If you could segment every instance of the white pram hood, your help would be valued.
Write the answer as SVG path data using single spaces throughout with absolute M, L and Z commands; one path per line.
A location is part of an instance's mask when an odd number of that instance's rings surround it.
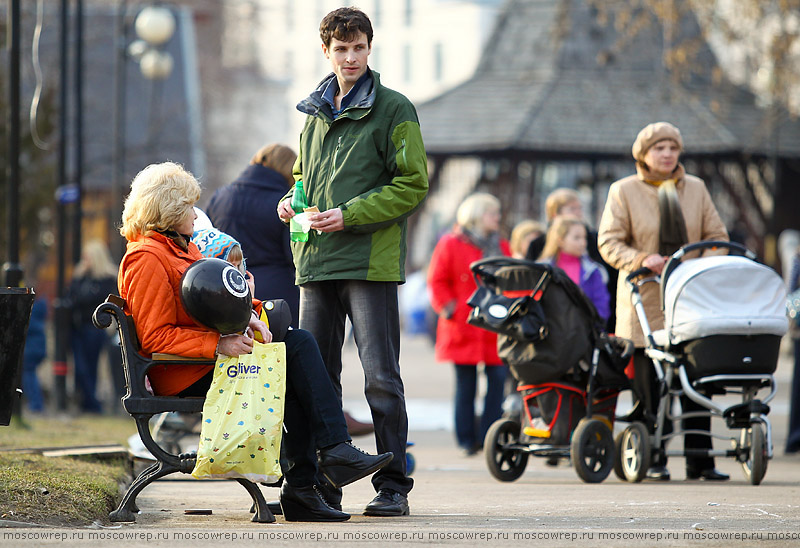
M 788 329 L 788 322 L 785 311 L 786 289 L 782 279 L 773 269 L 741 256 L 711 256 L 683 261 L 668 278 L 665 296 L 665 325 L 671 345 L 711 335 L 754 335 L 759 334 L 784 335 Z

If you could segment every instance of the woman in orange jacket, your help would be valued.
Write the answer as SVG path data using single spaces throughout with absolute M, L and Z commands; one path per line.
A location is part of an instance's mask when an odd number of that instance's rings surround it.
M 191 239 L 196 214 L 193 207 L 200 196 L 200 185 L 193 176 L 177 164 L 167 162 L 148 166 L 135 177 L 123 213 L 121 233 L 129 242 L 121 263 L 118 280 L 119 291 L 126 303 L 126 312 L 132 314 L 143 355 L 159 352 L 212 359 L 218 354 L 234 356 L 252 352 L 254 331 L 258 331 L 264 341 L 270 342 L 272 337 L 265 324 L 252 315 L 246 335 L 223 335 L 193 322 L 179 300 L 181 276 L 191 264 L 203 257 Z M 392 453 L 372 456 L 351 445 L 339 399 L 327 373 L 316 343 L 307 331 L 290 329 L 284 340 L 287 356 L 286 364 L 285 443 L 287 456 L 292 465 L 285 473 L 281 494 L 281 508 L 287 521 L 344 521 L 350 517 L 334 499 L 331 506 L 321 493 L 326 487 L 320 487 L 314 443 L 319 451 L 320 472 L 336 489 L 369 475 L 391 462 Z M 149 369 L 148 376 L 155 393 L 161 395 L 196 396 L 207 394 L 213 375 L 213 365 L 165 365 Z

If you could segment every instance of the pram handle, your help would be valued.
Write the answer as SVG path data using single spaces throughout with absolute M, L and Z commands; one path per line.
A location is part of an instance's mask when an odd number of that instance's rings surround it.
M 752 260 L 756 260 L 756 254 L 737 242 L 711 240 L 707 240 L 684 245 L 671 256 L 671 257 L 679 260 L 687 253 L 700 249 L 704 249 L 722 247 L 735 251 L 742 255 L 747 257 Z
M 647 274 L 656 274 L 650 268 L 646 267 L 642 267 L 630 273 L 625 279 L 628 284 L 632 285 L 633 280 Z
M 666 284 L 667 280 L 672 273 L 682 261 L 685 255 L 694 251 L 719 248 L 725 248 L 733 252 L 733 254 L 744 256 L 753 261 L 757 260 L 756 254 L 737 242 L 709 240 L 688 244 L 683 246 L 670 257 L 666 263 L 662 272 L 660 294 L 661 292 L 661 309 L 664 310 L 664 304 Z

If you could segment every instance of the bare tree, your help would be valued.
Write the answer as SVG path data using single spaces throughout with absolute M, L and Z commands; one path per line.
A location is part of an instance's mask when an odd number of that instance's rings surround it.
M 711 45 L 719 61 L 719 67 L 714 67 L 710 76 L 717 83 L 725 76 L 734 83 L 744 85 L 753 91 L 764 105 L 778 105 L 786 109 L 794 116 L 800 114 L 800 6 L 800 0 L 588 0 L 600 25 L 612 24 L 619 34 L 616 42 L 608 52 L 601 52 L 600 56 L 613 54 L 620 51 L 640 33 L 649 31 L 657 23 L 662 27 L 664 44 L 663 63 L 674 79 L 687 80 L 703 72 L 707 67 L 698 62 L 698 55 L 707 44 Z M 700 26 L 700 33 L 680 33 L 681 27 L 688 17 L 694 18 Z

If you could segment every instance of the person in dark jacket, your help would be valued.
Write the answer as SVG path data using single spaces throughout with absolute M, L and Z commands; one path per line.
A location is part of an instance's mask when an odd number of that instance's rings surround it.
M 293 185 L 292 168 L 297 156 L 293 150 L 281 144 L 272 143 L 263 147 L 255 153 L 248 166 L 232 183 L 217 190 L 212 196 L 205 212 L 215 227 L 236 239 L 247 252 L 247 267 L 255 279 L 256 297 L 261 300 L 280 298 L 286 300 L 292 312 L 292 326 L 297 328 L 299 315 L 299 289 L 295 284 L 295 271 L 290 247 L 288 226 L 273 214 L 280 200 Z
M 92 322 L 92 316 L 96 307 L 105 300 L 108 295 L 117 293 L 116 280 L 118 267 L 112 260 L 107 245 L 99 240 L 91 240 L 84 245 L 80 262 L 76 265 L 68 292 L 68 298 L 71 305 L 71 342 L 74 359 L 75 384 L 81 395 L 79 406 L 82 411 L 92 413 L 102 413 L 102 406 L 96 395 L 99 355 L 109 344 L 109 338 L 105 331 L 97 329 Z
M 46 358 L 47 352 L 45 325 L 47 313 L 47 304 L 45 298 L 39 297 L 34 302 L 29 323 L 25 344 L 23 357 L 22 385 L 24 394 L 27 400 L 29 410 L 38 413 L 44 411 L 44 403 L 41 389 L 36 371 L 40 363 Z

